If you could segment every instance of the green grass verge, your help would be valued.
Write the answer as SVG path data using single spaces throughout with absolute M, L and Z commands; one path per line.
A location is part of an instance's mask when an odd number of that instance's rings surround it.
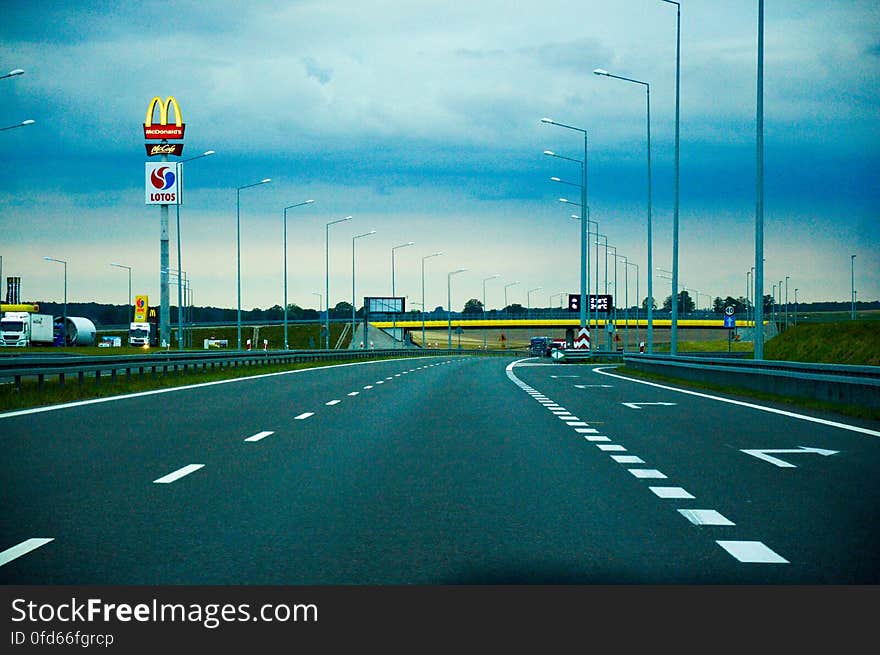
M 764 359 L 791 361 L 880 366 L 880 322 L 871 320 L 848 320 L 832 323 L 810 324 L 800 324 L 765 342 Z
M 802 398 L 784 396 L 723 385 L 708 383 L 699 383 L 674 377 L 640 371 L 623 366 L 616 370 L 621 373 L 631 377 L 649 380 L 686 388 L 712 391 L 742 398 L 748 398 L 786 405 L 791 407 L 815 410 L 870 420 L 880 420 L 880 409 L 847 404 L 833 403 Z

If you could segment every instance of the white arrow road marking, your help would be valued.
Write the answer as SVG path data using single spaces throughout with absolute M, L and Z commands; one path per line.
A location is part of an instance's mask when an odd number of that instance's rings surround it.
M 575 388 L 583 389 L 590 388 L 613 388 L 613 385 L 596 384 L 582 385 L 577 385 L 576 383 Z
M 17 545 L 0 552 L 0 567 L 54 540 L 53 538 L 31 538 Z
M 827 456 L 836 454 L 840 451 L 829 450 L 802 446 L 796 449 L 742 449 L 740 451 L 768 462 L 782 468 L 796 468 L 795 465 L 778 458 L 770 456 L 768 453 L 782 454 L 813 453 Z
M 620 404 L 622 404 L 633 409 L 641 409 L 641 406 L 647 406 L 651 405 L 660 406 L 673 406 L 677 403 L 661 402 L 650 402 L 630 403 L 625 402 Z
M 204 464 L 190 464 L 179 469 L 160 478 L 153 481 L 154 483 L 161 484 L 169 484 L 204 467 Z

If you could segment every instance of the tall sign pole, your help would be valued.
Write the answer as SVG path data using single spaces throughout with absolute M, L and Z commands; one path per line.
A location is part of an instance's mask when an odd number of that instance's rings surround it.
M 183 143 L 171 144 L 169 140 L 183 140 L 185 128 L 179 106 L 175 98 L 170 95 L 164 102 L 157 95 L 149 103 L 144 124 L 144 136 L 146 140 L 159 140 L 159 144 L 145 144 L 148 156 L 160 155 L 160 164 L 147 163 L 146 188 L 146 204 L 160 204 L 160 294 L 159 337 L 161 345 L 165 347 L 170 344 L 169 243 L 168 227 L 169 223 L 169 204 L 180 205 L 182 198 L 182 183 L 179 165 L 167 166 L 169 153 L 178 156 L 182 155 Z M 169 110 L 173 106 L 175 117 L 174 123 L 169 125 Z M 160 108 L 158 124 L 153 122 L 156 107 Z

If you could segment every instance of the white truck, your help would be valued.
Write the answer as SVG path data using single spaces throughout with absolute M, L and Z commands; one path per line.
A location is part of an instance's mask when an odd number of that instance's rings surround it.
M 132 322 L 130 325 L 128 340 L 129 346 L 146 347 L 157 346 L 158 342 L 157 327 L 156 323 L 144 322 Z
M 6 312 L 0 321 L 0 347 L 25 347 L 29 345 L 54 345 L 54 320 L 52 315 L 26 312 Z

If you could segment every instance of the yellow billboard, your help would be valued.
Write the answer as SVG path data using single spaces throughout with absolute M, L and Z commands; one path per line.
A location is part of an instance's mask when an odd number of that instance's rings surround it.
M 139 295 L 135 297 L 135 305 L 134 322 L 147 322 L 148 308 L 149 310 L 148 295 Z

